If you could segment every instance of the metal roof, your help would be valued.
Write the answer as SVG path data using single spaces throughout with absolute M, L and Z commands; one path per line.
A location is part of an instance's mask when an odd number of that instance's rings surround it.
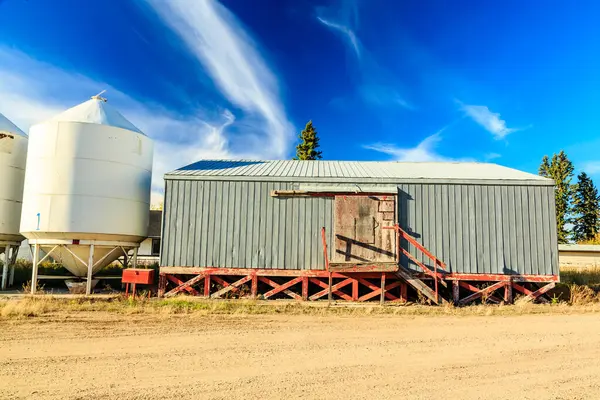
M 595 252 L 600 253 L 600 245 L 590 245 L 570 244 L 560 244 L 558 245 L 559 251 L 583 252 Z
M 539 185 L 554 185 L 553 180 L 496 164 L 467 162 L 392 162 L 370 161 L 309 161 L 287 160 L 268 161 L 248 160 L 202 160 L 164 175 L 166 179 L 231 180 L 295 181 L 300 182 L 348 182 L 393 183 L 417 181 L 446 182 L 461 182 L 498 183 L 498 181 L 515 184 L 519 183 Z

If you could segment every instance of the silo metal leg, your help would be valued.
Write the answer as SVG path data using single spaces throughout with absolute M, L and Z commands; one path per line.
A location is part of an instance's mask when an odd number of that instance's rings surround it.
M 133 249 L 135 250 L 134 251 L 132 259 L 132 268 L 137 268 L 137 261 L 138 251 L 138 247 L 137 247 Z
M 1 289 L 5 290 L 7 286 L 8 271 L 10 260 L 11 258 L 9 253 L 10 253 L 11 246 L 10 245 L 6 245 L 5 250 L 5 258 L 3 266 L 2 276 Z
M 86 286 L 86 295 L 91 295 L 92 291 L 92 273 L 94 262 L 94 244 L 90 244 L 90 249 L 88 263 L 87 279 Z
M 35 244 L 34 247 L 33 262 L 32 271 L 31 290 L 31 294 L 35 296 L 37 289 L 38 274 L 39 260 L 39 244 Z
M 13 249 L 14 253 L 12 256 L 12 259 L 10 265 L 9 273 L 8 286 L 12 287 L 14 283 L 14 276 L 15 266 L 18 254 L 19 248 L 18 246 Z

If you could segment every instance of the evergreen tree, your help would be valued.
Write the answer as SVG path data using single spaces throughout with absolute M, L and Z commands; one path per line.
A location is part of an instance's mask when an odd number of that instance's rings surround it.
M 578 175 L 578 182 L 575 190 L 573 202 L 573 212 L 574 216 L 572 220 L 574 225 L 573 230 L 573 239 L 577 242 L 593 240 L 598 232 L 599 218 L 599 211 L 600 201 L 597 189 L 589 176 L 584 171 Z
M 317 150 L 320 147 L 319 142 L 318 134 L 311 121 L 309 121 L 306 125 L 304 129 L 299 136 L 301 143 L 297 145 L 296 149 L 297 149 L 295 160 L 316 160 L 322 158 L 322 152 Z
M 554 154 L 550 162 L 548 156 L 544 156 L 539 169 L 539 175 L 549 178 L 552 178 L 555 182 L 556 187 L 555 192 L 555 200 L 557 227 L 558 243 L 566 243 L 568 240 L 568 232 L 565 226 L 568 221 L 572 206 L 572 200 L 573 188 L 571 184 L 574 168 L 572 163 L 563 150 L 558 154 Z

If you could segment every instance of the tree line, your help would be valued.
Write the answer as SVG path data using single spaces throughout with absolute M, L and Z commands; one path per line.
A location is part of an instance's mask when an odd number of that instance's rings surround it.
M 600 243 L 600 238 L 598 234 L 600 227 L 600 200 L 597 189 L 589 175 L 583 171 L 577 175 L 577 182 L 572 183 L 574 175 L 574 166 L 563 150 L 557 154 L 553 154 L 552 159 L 544 155 L 539 170 L 539 175 L 553 179 L 555 183 L 555 199 L 558 243 L 565 243 L 571 242 L 580 243 Z

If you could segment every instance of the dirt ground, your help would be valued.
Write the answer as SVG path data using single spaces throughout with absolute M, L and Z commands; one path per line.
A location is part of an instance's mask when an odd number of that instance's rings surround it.
M 583 399 L 600 398 L 600 315 L 542 315 L 470 317 L 392 316 L 328 317 L 278 315 L 263 316 L 230 316 L 158 315 L 132 316 L 95 312 L 38 317 L 21 320 L 0 320 L 0 399 L 46 398 L 53 399 L 208 399 L 333 398 L 490 399 L 522 398 L 533 399 Z

